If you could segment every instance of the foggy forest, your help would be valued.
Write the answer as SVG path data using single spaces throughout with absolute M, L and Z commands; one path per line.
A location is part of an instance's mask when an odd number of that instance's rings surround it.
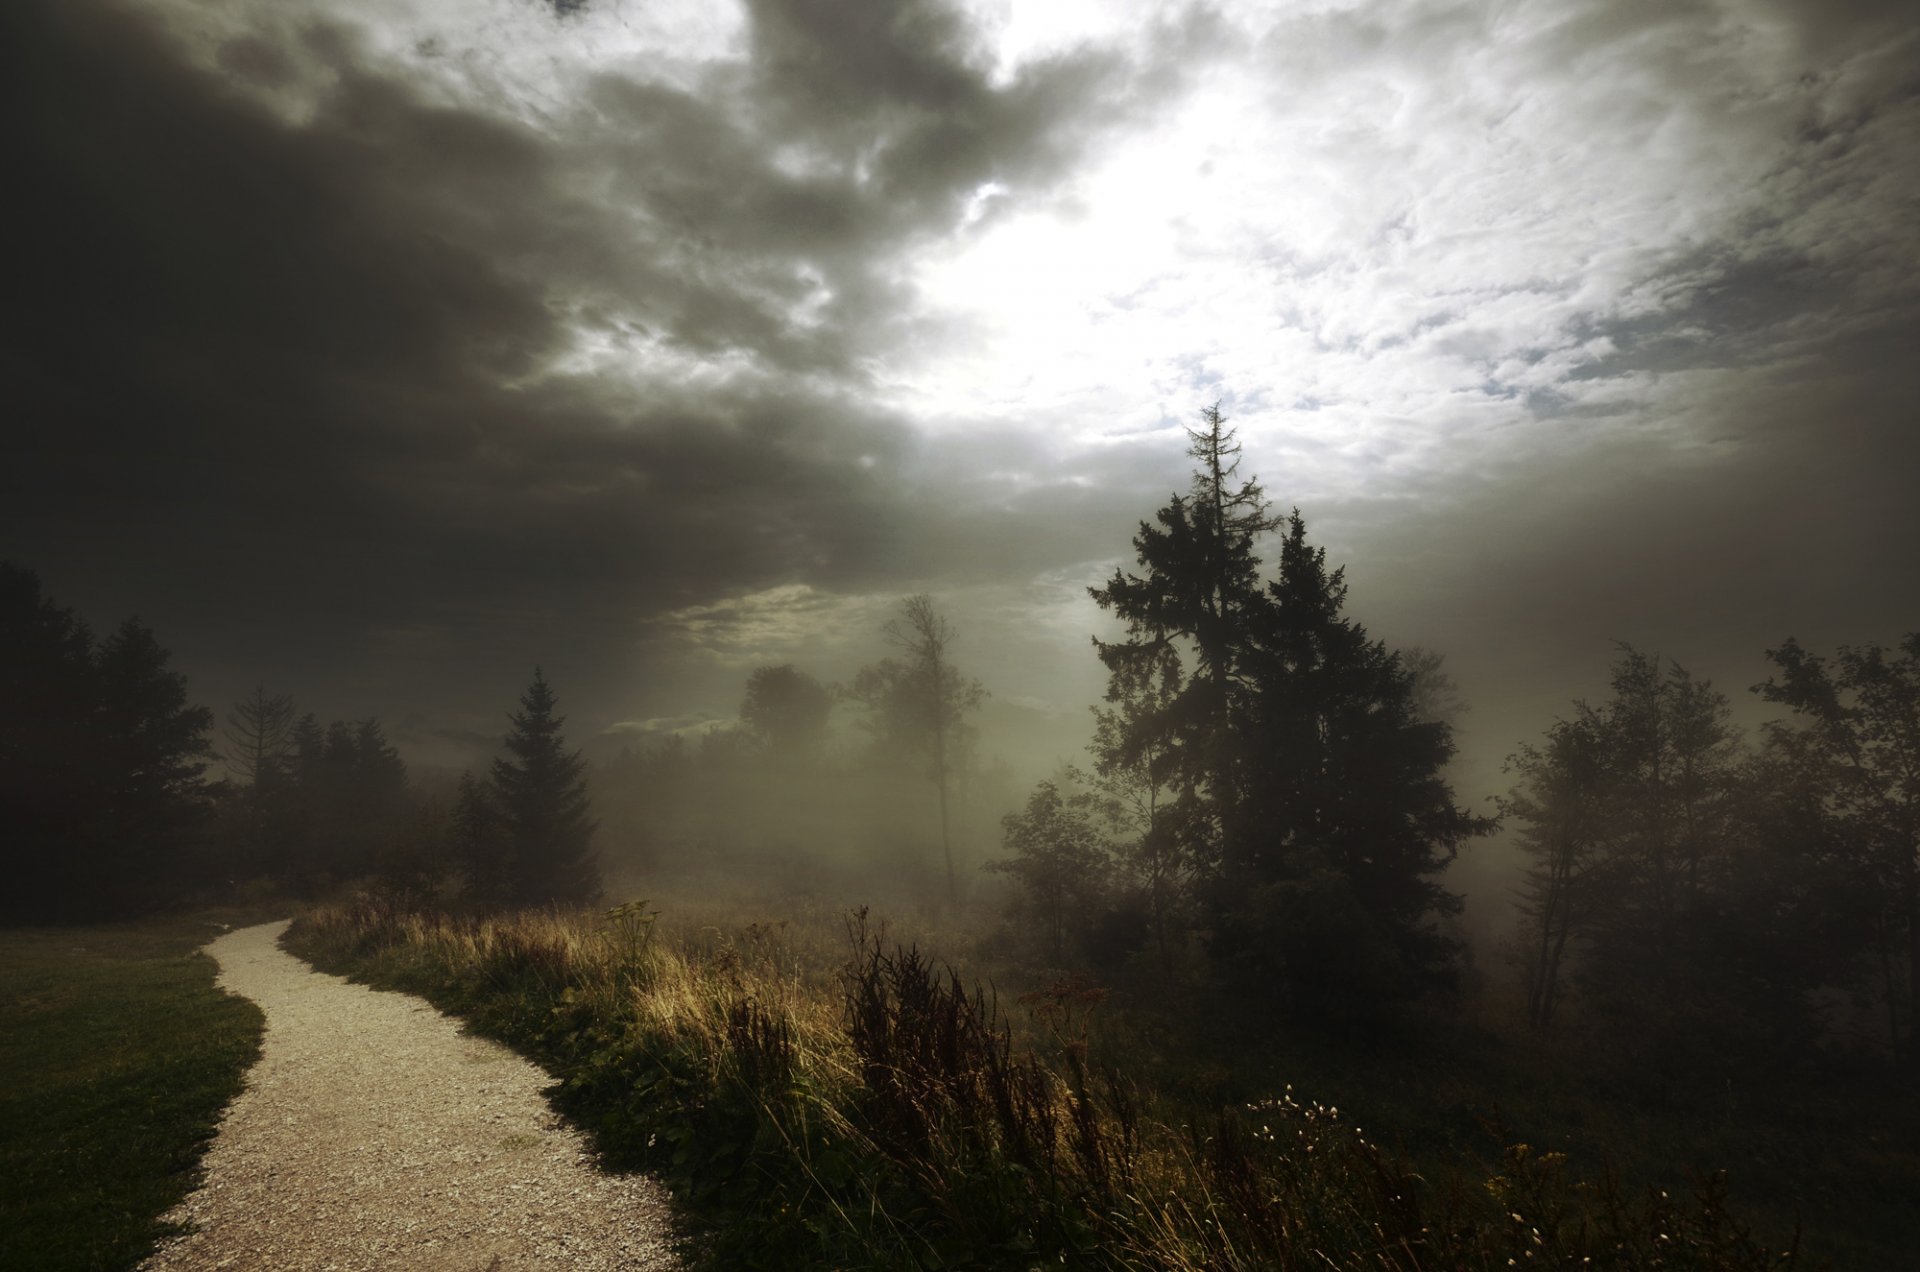
M 32 0 L 0 17 L 23 250 L 1 347 L 13 381 L 0 510 L 0 1269 L 419 1266 L 721 1268 L 1895 1268 L 1920 1252 L 1920 536 L 1910 339 L 1920 327 L 1920 24 L 1894 6 L 1712 3 L 1655 13 L 1558 4 L 1188 5 L 1138 15 L 941 0 L 746 0 L 741 5 L 312 0 L 272 13 L 206 0 Z M 403 1003 L 439 1041 L 402 1042 L 372 1004 Z M 494 1105 L 523 1061 L 531 1112 Z

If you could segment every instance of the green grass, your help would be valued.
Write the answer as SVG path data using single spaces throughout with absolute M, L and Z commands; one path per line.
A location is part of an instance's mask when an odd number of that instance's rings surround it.
M 224 1106 L 241 1090 L 244 1072 L 258 1056 L 264 1021 L 256 1005 L 214 988 L 215 964 L 196 950 L 219 933 L 214 922 L 253 923 L 264 915 L 204 914 L 105 926 L 0 930 L 0 1194 L 0 1268 L 50 1271 L 132 1268 L 172 1229 L 159 1218 L 195 1186 L 198 1164 Z
M 372 899 L 309 911 L 288 943 L 323 968 L 424 996 L 538 1059 L 560 1082 L 554 1102 L 592 1134 L 608 1166 L 654 1170 L 670 1185 L 692 1230 L 691 1264 L 717 1268 L 1158 1268 L 1176 1272 L 1320 1269 L 1439 1272 L 1533 1266 L 1758 1272 L 1791 1264 L 1791 1220 L 1751 1240 L 1716 1181 L 1666 1194 L 1582 1183 L 1564 1154 L 1501 1139 L 1488 1157 L 1433 1150 L 1422 1168 L 1371 1138 L 1389 1131 L 1369 1116 L 1364 1136 L 1347 1112 L 1263 1083 L 1219 1103 L 1231 1082 L 1196 1100 L 1174 1073 L 1108 1071 L 1102 1046 L 1084 1030 L 1099 995 L 1067 981 L 1037 992 L 975 997 L 968 982 L 854 922 L 835 955 L 799 923 L 659 924 L 642 907 L 624 906 L 605 917 L 547 911 L 481 918 L 409 913 Z

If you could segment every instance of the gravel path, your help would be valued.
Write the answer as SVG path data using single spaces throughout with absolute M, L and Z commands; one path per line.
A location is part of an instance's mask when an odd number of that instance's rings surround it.
M 313 970 L 277 947 L 285 922 L 234 931 L 206 947 L 220 965 L 220 986 L 258 1002 L 267 1017 L 263 1053 L 205 1158 L 206 1182 L 167 1217 L 196 1224 L 199 1231 L 161 1246 L 146 1269 L 444 1270 L 547 1268 L 580 1269 L 671 1269 L 668 1202 L 659 1185 L 641 1176 L 606 1176 L 595 1171 L 581 1137 L 559 1120 L 540 1095 L 550 1077 L 502 1046 L 462 1034 L 459 1024 L 412 996 L 372 990 Z

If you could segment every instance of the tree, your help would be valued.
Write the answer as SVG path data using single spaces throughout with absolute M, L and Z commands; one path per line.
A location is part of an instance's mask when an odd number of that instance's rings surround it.
M 1445 655 L 1429 648 L 1415 645 L 1402 648 L 1399 652 L 1401 664 L 1411 677 L 1412 685 L 1410 692 L 1413 713 L 1417 721 L 1454 724 L 1470 709 L 1451 674 L 1445 670 Z
M 168 667 L 169 656 L 146 626 L 130 618 L 97 645 L 81 620 L 44 597 L 37 575 L 0 563 L 0 842 L 9 859 L 8 912 L 19 917 L 75 919 L 127 915 L 151 907 L 188 883 L 189 851 L 210 809 L 203 780 L 211 713 L 189 704 L 185 677 Z
M 1344 1011 L 1449 980 L 1459 946 L 1434 921 L 1458 913 L 1462 903 L 1439 879 L 1463 843 L 1492 829 L 1494 820 L 1459 810 L 1441 772 L 1454 752 L 1448 724 L 1421 718 L 1414 699 L 1415 678 L 1396 654 L 1343 612 L 1347 591 L 1343 570 L 1327 568 L 1325 550 L 1310 545 L 1298 510 L 1285 520 L 1277 576 L 1268 586 L 1265 605 L 1252 613 L 1245 662 L 1251 687 L 1243 748 L 1259 778 L 1248 787 L 1246 825 L 1227 861 L 1220 910 L 1225 934 L 1258 974 L 1277 977 L 1301 1008 Z
M 37 574 L 0 562 L 0 853 L 4 853 L 8 887 L 0 892 L 0 914 L 16 918 L 47 916 L 70 906 L 78 828 L 88 813 L 92 779 L 86 736 L 96 707 L 92 639 L 83 621 L 43 595 Z
M 1024 905 L 1044 934 L 1046 952 L 1056 966 L 1065 960 L 1069 932 L 1077 926 L 1085 928 L 1106 889 L 1112 863 L 1109 851 L 1087 812 L 1085 799 L 1064 799 L 1054 782 L 1041 782 L 1029 799 L 1025 811 L 1008 815 L 1003 819 L 1004 843 L 1011 857 L 986 864 L 985 869 L 1012 877 L 1024 893 Z
M 1256 539 L 1276 525 L 1257 480 L 1236 482 L 1242 449 L 1216 404 L 1201 411 L 1201 428 L 1189 428 L 1189 454 L 1197 464 L 1189 496 L 1176 495 L 1156 515 L 1158 526 L 1142 521 L 1133 542 L 1140 574 L 1117 570 L 1104 587 L 1089 589 L 1094 600 L 1126 623 L 1126 640 L 1093 643 L 1109 673 L 1108 701 L 1120 703 L 1156 685 L 1165 689 L 1153 711 L 1134 720 L 1120 746 L 1122 758 L 1154 751 L 1161 771 L 1185 803 L 1194 854 L 1202 858 L 1230 851 L 1245 774 L 1237 743 L 1247 704 L 1247 634 L 1266 602 L 1259 588 L 1260 560 L 1254 551 Z M 1185 654 L 1194 662 L 1191 675 L 1182 666 Z
M 1575 721 L 1561 721 L 1548 731 L 1544 746 L 1525 745 L 1507 762 L 1507 770 L 1519 776 L 1513 791 L 1502 801 L 1502 814 L 1522 824 L 1518 844 L 1531 861 L 1520 888 L 1518 904 L 1525 922 L 1521 960 L 1525 971 L 1528 1020 L 1533 1029 L 1544 1032 L 1552 1025 L 1562 988 L 1562 970 L 1575 943 L 1589 932 L 1593 922 L 1591 886 L 1606 829 L 1606 780 L 1599 728 L 1590 711 L 1583 710 Z
M 813 677 L 788 664 L 758 667 L 749 678 L 739 716 L 776 761 L 794 767 L 805 763 L 818 755 L 833 703 L 832 693 Z
M 512 881 L 509 870 L 508 848 L 501 816 L 488 787 L 475 779 L 470 771 L 462 773 L 447 830 L 447 854 L 465 874 L 464 890 L 468 900 L 484 909 L 501 908 L 512 901 Z
M 1145 895 L 1150 931 L 1164 971 L 1171 973 L 1174 930 L 1183 925 L 1186 893 L 1195 872 L 1189 845 L 1195 837 L 1184 832 L 1181 818 L 1192 811 L 1195 803 L 1175 799 L 1172 749 L 1155 726 L 1178 692 L 1178 663 L 1170 648 L 1162 646 L 1160 663 L 1137 683 L 1126 683 L 1108 691 L 1113 708 L 1094 707 L 1095 730 L 1088 748 L 1094 759 L 1093 784 L 1108 819 L 1120 834 L 1131 837 L 1130 846 L 1123 850 L 1126 863 Z
M 1907 634 L 1891 652 L 1880 646 L 1841 647 L 1833 662 L 1811 653 L 1791 638 L 1766 654 L 1779 670 L 1755 690 L 1764 700 L 1791 708 L 1798 719 L 1768 726 L 1769 749 L 1782 763 L 1807 776 L 1819 791 L 1819 812 L 1843 840 L 1853 870 L 1880 900 L 1871 932 L 1891 1050 L 1897 1063 L 1920 1066 L 1920 1008 L 1914 988 L 1920 985 L 1920 632 Z
M 284 695 L 267 695 L 263 687 L 257 687 L 251 695 L 234 703 L 223 732 L 227 745 L 222 757 L 228 767 L 252 789 L 270 786 L 281 773 L 291 750 L 294 707 L 292 699 Z
M 539 668 L 521 702 L 522 710 L 510 716 L 513 727 L 504 744 L 510 756 L 494 761 L 491 786 L 507 848 L 507 864 L 513 900 L 524 905 L 586 902 L 598 895 L 600 883 L 591 848 L 594 829 L 585 779 L 585 764 L 578 751 L 568 751 L 560 731 L 565 718 L 554 714 L 558 702 Z
M 112 863 L 107 884 L 118 897 L 113 908 L 122 913 L 135 911 L 179 864 L 190 834 L 208 815 L 202 775 L 213 752 L 209 738 L 213 712 L 189 703 L 186 676 L 168 668 L 169 654 L 139 620 L 127 619 L 101 644 L 94 659 L 100 690 L 95 736 L 102 760 L 98 819 L 102 864 Z
M 1696 931 L 1732 846 L 1729 832 L 1739 748 L 1726 697 L 1678 665 L 1622 645 L 1611 674 L 1611 697 L 1594 715 L 1609 787 L 1607 825 L 1594 885 L 1602 891 L 1595 915 L 1594 952 L 1586 967 L 1587 980 L 1603 991 L 1628 1000 L 1634 1011 L 1650 989 L 1679 1008 L 1683 982 L 1696 982 Z
M 876 741 L 885 748 L 921 757 L 926 764 L 926 774 L 936 787 L 940 836 L 950 903 L 958 903 L 958 887 L 951 836 L 951 789 L 967 713 L 977 708 L 986 695 L 979 682 L 958 672 L 949 653 L 956 637 L 953 627 L 924 593 L 905 598 L 900 616 L 887 624 L 883 633 L 902 656 L 860 669 L 850 695 L 870 708 Z
M 1272 515 L 1257 480 L 1237 481 L 1241 450 L 1216 406 L 1202 412 L 1202 427 L 1188 430 L 1196 469 L 1190 495 L 1176 496 L 1133 539 L 1139 573 L 1118 572 L 1091 596 L 1126 624 L 1126 640 L 1095 643 L 1109 674 L 1109 703 L 1141 703 L 1101 748 L 1121 766 L 1145 761 L 1173 795 L 1165 826 L 1180 837 L 1179 853 L 1196 871 L 1211 925 L 1210 948 L 1250 991 L 1287 994 L 1301 1008 L 1399 990 L 1445 973 L 1456 947 L 1431 922 L 1460 905 L 1434 878 L 1465 839 L 1491 824 L 1455 809 L 1440 770 L 1453 751 L 1447 723 L 1420 718 L 1413 701 L 1414 677 L 1388 649 L 1343 615 L 1344 573 L 1326 569 L 1324 550 L 1310 547 L 1298 511 L 1283 522 Z M 1262 588 L 1256 539 L 1284 525 L 1278 576 Z

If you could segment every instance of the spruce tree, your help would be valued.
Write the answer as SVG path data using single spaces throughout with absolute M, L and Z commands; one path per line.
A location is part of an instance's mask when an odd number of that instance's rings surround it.
M 584 776 L 585 764 L 579 753 L 568 751 L 560 731 L 565 718 L 555 714 L 557 700 L 538 668 L 533 682 L 521 700 L 522 710 L 510 716 L 513 727 L 504 744 L 510 756 L 494 761 L 492 785 L 506 847 L 511 899 L 522 905 L 586 902 L 599 894 L 598 870 L 590 851 L 594 828 Z
M 1460 906 L 1436 879 L 1462 841 L 1492 824 L 1457 810 L 1440 770 L 1452 753 L 1450 728 L 1416 708 L 1414 673 L 1342 612 L 1347 591 L 1342 570 L 1327 570 L 1324 550 L 1309 546 L 1301 517 L 1274 518 L 1257 481 L 1239 479 L 1240 447 L 1216 406 L 1202 412 L 1202 428 L 1189 430 L 1196 470 L 1190 494 L 1175 497 L 1134 538 L 1139 573 L 1118 572 L 1092 597 L 1128 624 L 1126 640 L 1095 643 L 1110 675 L 1108 700 L 1123 709 L 1124 727 L 1108 729 L 1099 749 L 1104 768 L 1147 764 L 1173 795 L 1163 823 L 1183 841 L 1175 857 L 1191 864 L 1213 956 L 1248 991 L 1319 1011 L 1402 994 L 1447 972 L 1456 947 L 1434 923 Z M 1258 536 L 1284 525 L 1278 576 L 1262 588 Z

